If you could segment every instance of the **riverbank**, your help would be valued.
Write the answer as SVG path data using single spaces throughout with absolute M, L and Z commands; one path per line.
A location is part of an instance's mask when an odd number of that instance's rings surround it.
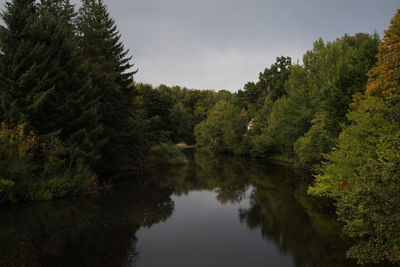
M 300 265 L 355 267 L 355 262 L 345 259 L 345 250 L 350 244 L 338 234 L 341 226 L 335 219 L 322 213 L 314 201 L 305 192 L 311 177 L 306 173 L 260 160 L 221 156 L 200 151 L 192 151 L 188 164 L 178 167 L 166 167 L 143 172 L 140 184 L 128 176 L 116 183 L 109 193 L 90 197 L 80 197 L 40 203 L 24 203 L 0 208 L 0 266 L 134 266 L 152 266 L 175 267 L 180 266 L 241 267 L 246 265 L 292 267 Z

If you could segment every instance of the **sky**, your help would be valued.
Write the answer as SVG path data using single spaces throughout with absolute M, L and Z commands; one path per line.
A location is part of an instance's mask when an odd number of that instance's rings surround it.
M 116 22 L 126 48 L 130 50 L 135 66 L 139 71 L 135 76 L 136 82 L 150 83 L 156 86 L 160 84 L 184 86 L 188 88 L 238 91 L 249 81 L 257 81 L 259 73 L 275 62 L 275 58 L 282 55 L 291 57 L 295 62 L 302 59 L 302 55 L 312 47 L 313 42 L 320 37 L 327 41 L 331 41 L 345 34 L 353 34 L 359 32 L 372 33 L 376 31 L 381 35 L 390 24 L 390 20 L 400 6 L 400 0 L 104 0 Z M 0 5 L 4 5 L 5 0 L 0 0 Z

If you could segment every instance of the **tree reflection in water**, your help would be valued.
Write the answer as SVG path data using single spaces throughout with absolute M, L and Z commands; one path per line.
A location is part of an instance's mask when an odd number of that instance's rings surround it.
M 174 205 L 170 197 L 172 192 L 153 188 L 145 194 L 136 188 L 124 184 L 123 188 L 117 188 L 110 194 L 93 199 L 86 199 L 80 198 L 41 203 L 24 204 L 0 208 L 0 266 L 124 266 L 128 261 L 131 265 L 136 259 L 135 245 L 137 240 L 135 234 L 140 227 L 149 227 L 153 224 L 167 219 L 173 213 Z
M 240 158 L 219 156 L 199 150 L 193 157 L 193 164 L 184 168 L 174 169 L 167 180 L 162 181 L 163 185 L 173 189 L 176 195 L 183 195 L 195 191 L 204 190 L 215 191 L 217 200 L 222 204 L 229 203 L 237 203 L 246 198 L 250 197 L 250 207 L 245 209 L 241 208 L 238 212 L 240 221 L 252 229 L 260 231 L 263 238 L 273 241 L 282 253 L 290 254 L 296 266 L 301 267 L 311 267 L 315 266 L 338 267 L 357 266 L 354 261 L 346 259 L 345 253 L 350 244 L 341 233 L 342 226 L 333 215 L 333 204 L 323 199 L 317 199 L 306 194 L 307 188 L 313 178 L 309 173 L 265 162 Z M 250 196 L 245 195 L 251 188 Z
M 273 242 L 280 252 L 291 257 L 297 267 L 332 266 L 348 267 L 356 265 L 345 258 L 344 253 L 350 244 L 339 235 L 341 227 L 331 215 L 331 207 L 322 200 L 309 197 L 305 193 L 311 178 L 309 174 L 254 160 L 217 156 L 200 150 L 195 153 L 187 153 L 191 160 L 189 165 L 177 168 L 157 169 L 144 173 L 140 178 L 141 184 L 133 183 L 131 178 L 118 183 L 110 194 L 93 198 L 79 198 L 42 203 L 22 204 L 0 208 L 0 266 L 134 266 L 139 256 L 137 246 L 137 232 L 141 227 L 149 228 L 153 225 L 167 220 L 174 213 L 174 203 L 172 199 L 180 199 L 194 191 L 208 191 L 214 194 L 220 205 L 227 205 L 237 207 L 239 220 L 249 228 L 258 231 L 267 242 Z M 239 208 L 242 199 L 250 202 L 246 207 Z M 215 225 L 202 225 L 203 228 L 212 229 Z M 210 245 L 205 237 L 201 246 Z M 189 209 L 187 216 L 193 216 L 193 210 Z M 253 248 L 244 246 L 248 251 Z M 212 224 L 214 220 L 206 220 Z M 233 222 L 223 220 L 228 224 Z

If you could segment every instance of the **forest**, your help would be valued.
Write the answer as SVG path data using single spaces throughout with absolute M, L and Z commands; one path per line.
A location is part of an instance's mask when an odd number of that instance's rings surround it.
M 309 194 L 334 204 L 338 220 L 344 223 L 344 231 L 354 242 L 346 254 L 360 263 L 400 262 L 400 11 L 399 9 L 381 39 L 378 34 L 360 33 L 342 36 L 332 41 L 316 40 L 309 51 L 305 53 L 301 63 L 294 63 L 289 56 L 278 56 L 275 62 L 260 73 L 258 81 L 246 83 L 239 92 L 188 89 L 184 87 L 135 83 L 134 76 L 137 71 L 129 50 L 125 49 L 115 22 L 102 0 L 84 0 L 78 9 L 68 0 L 9 0 L 1 16 L 3 23 L 0 30 L 0 204 L 57 199 L 73 195 L 94 194 L 101 192 L 114 174 L 159 165 L 178 165 L 187 163 L 181 147 L 191 145 L 217 153 L 240 157 L 260 158 L 311 171 L 316 179 L 308 190 Z

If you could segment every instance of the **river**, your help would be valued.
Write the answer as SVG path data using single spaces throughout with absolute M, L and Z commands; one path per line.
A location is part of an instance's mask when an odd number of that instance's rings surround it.
M 345 251 L 351 245 L 340 233 L 341 226 L 331 214 L 331 209 L 325 200 L 308 197 L 306 191 L 312 177 L 307 173 L 261 161 L 217 156 L 203 152 L 189 153 L 190 163 L 185 167 L 163 168 L 121 177 L 110 192 L 96 196 L 81 197 L 42 203 L 26 203 L 0 207 L 0 266 L 123 266 L 146 267 L 269 267 L 346 267 L 357 266 L 355 262 L 345 258 Z

